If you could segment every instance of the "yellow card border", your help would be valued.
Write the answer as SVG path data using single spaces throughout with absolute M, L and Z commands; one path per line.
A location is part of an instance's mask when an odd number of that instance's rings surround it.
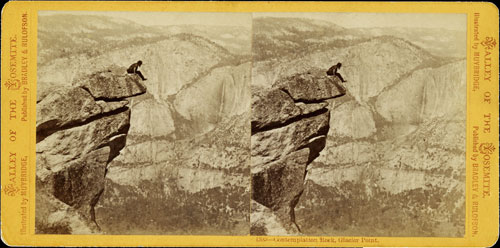
M 13 1 L 6 4 L 2 9 L 1 100 L 1 208 L 2 240 L 9 245 L 45 246 L 268 246 L 285 246 L 289 247 L 308 246 L 326 247 L 377 246 L 492 246 L 498 239 L 499 218 L 498 185 L 498 88 L 498 44 L 499 38 L 498 9 L 494 4 L 482 2 L 477 3 L 463 2 L 448 3 L 440 2 L 276 2 L 77 2 Z M 363 237 L 356 237 L 360 242 L 340 242 L 339 237 L 335 237 L 336 242 L 323 242 L 316 236 L 285 237 L 231 236 L 143 235 L 34 235 L 35 197 L 35 157 L 36 98 L 37 12 L 42 10 L 79 11 L 121 11 L 224 12 L 379 12 L 390 13 L 466 13 L 468 18 L 467 41 L 467 97 L 466 194 L 466 225 L 465 236 L 461 238 L 425 237 L 377 237 L 377 242 L 362 242 Z M 18 44 L 17 70 L 12 74 L 9 54 L 13 42 Z M 489 194 L 481 180 L 486 180 L 488 169 L 490 174 Z M 479 191 L 472 190 L 476 175 L 479 179 Z M 493 144 L 493 151 L 482 149 L 481 144 Z M 29 35 L 23 37 L 25 30 Z M 473 174 L 476 167 L 478 174 Z

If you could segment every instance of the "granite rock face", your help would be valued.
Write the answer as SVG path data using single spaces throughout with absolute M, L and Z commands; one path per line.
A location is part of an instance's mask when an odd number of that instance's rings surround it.
M 465 229 L 465 178 L 466 83 L 466 60 L 459 60 L 439 66 L 417 69 L 379 93 L 366 90 L 364 94 L 377 96 L 366 102 L 356 102 L 356 91 L 351 91 L 334 106 L 330 106 L 331 114 L 330 130 L 325 147 L 320 156 L 310 165 L 306 179 L 306 188 L 296 209 L 297 222 L 306 235 L 325 235 L 354 236 L 358 235 L 389 236 L 427 236 L 462 237 Z M 352 86 L 350 79 L 346 87 Z M 346 78 L 356 78 L 349 74 Z
M 133 96 L 143 94 L 146 90 L 145 86 L 140 83 L 137 75 L 125 74 L 125 68 L 113 68 L 106 71 L 102 71 L 94 73 L 78 82 L 76 82 L 89 92 L 94 98 L 112 100 L 121 99 L 125 96 Z
M 253 91 L 252 100 L 252 121 L 251 151 L 252 195 L 251 234 L 256 235 L 282 234 L 288 235 L 301 233 L 295 222 L 294 208 L 304 190 L 304 179 L 307 172 L 307 165 L 313 161 L 324 147 L 327 134 L 329 130 L 330 114 L 326 100 L 336 98 L 345 94 L 345 90 L 338 78 L 327 76 L 318 72 L 311 71 L 306 73 L 293 75 L 278 81 L 270 88 Z
M 126 98 L 145 93 L 147 88 L 140 83 L 136 75 L 117 74 L 110 69 L 92 74 L 90 77 L 79 79 L 79 83 L 72 87 L 64 87 L 42 94 L 37 103 L 37 161 L 36 180 L 37 184 L 36 225 L 36 233 L 65 233 L 78 234 L 99 233 L 100 229 L 95 220 L 94 207 L 97 203 L 104 189 L 107 166 L 119 153 L 124 146 L 130 125 L 130 110 Z
M 251 59 L 250 50 L 243 54 L 232 54 L 224 48 L 233 46 L 224 41 L 224 46 L 218 45 L 205 35 L 190 34 L 193 26 L 182 27 L 188 33 L 169 33 L 162 29 L 153 35 L 150 28 L 141 26 L 139 34 L 141 42 L 137 43 L 135 35 L 125 37 L 117 31 L 111 34 L 114 38 L 101 40 L 102 25 L 92 25 L 92 18 L 76 20 L 72 18 L 54 22 L 41 17 L 40 26 L 47 30 L 39 42 L 44 45 L 39 47 L 40 62 L 37 73 L 37 98 L 39 102 L 52 92 L 47 91 L 72 85 L 84 93 L 88 92 L 92 97 L 88 104 L 103 103 L 107 106 L 120 104 L 122 92 L 133 96 L 141 86 L 132 80 L 135 76 L 126 74 L 127 67 L 138 59 L 144 61 L 140 69 L 146 78 L 147 92 L 129 99 L 130 118 L 125 147 L 119 153 L 107 166 L 104 190 L 95 206 L 95 218 L 103 233 L 115 235 L 141 234 L 180 235 L 247 235 L 249 227 L 250 189 L 250 101 Z M 68 33 L 55 33 L 51 31 L 69 22 L 76 33 L 85 32 L 87 37 L 65 39 Z M 250 47 L 250 28 L 247 33 L 238 28 L 237 42 L 230 43 Z M 70 53 L 58 58 L 50 45 L 55 39 Z M 80 49 L 89 43 L 89 35 L 96 38 L 97 42 L 86 50 L 91 52 L 92 57 L 70 48 L 74 46 Z M 120 22 L 118 26 L 130 34 L 130 25 Z M 103 18 L 101 23 L 113 25 L 114 18 Z M 113 139 L 114 144 L 121 145 L 122 135 Z M 228 29 L 222 26 L 219 33 L 227 35 Z M 102 48 L 108 43 L 112 49 Z M 101 85 L 101 81 L 110 81 L 105 85 Z M 118 39 L 122 45 L 114 44 Z M 72 115 L 60 114 L 66 118 Z M 110 64 L 120 65 L 109 68 Z

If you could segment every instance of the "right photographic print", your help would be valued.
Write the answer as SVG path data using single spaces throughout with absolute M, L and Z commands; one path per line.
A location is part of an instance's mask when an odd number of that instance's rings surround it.
M 467 14 L 321 13 L 253 13 L 252 68 L 251 172 L 252 176 L 251 235 L 362 236 L 393 237 L 463 237 L 465 232 L 466 122 L 466 44 Z

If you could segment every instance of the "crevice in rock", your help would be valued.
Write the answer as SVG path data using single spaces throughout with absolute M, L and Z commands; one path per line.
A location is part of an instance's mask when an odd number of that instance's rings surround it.
M 302 146 L 300 146 L 296 149 L 297 151 L 307 147 L 308 148 L 310 149 L 310 153 L 314 152 L 314 154 L 307 159 L 311 159 L 311 163 L 315 157 L 319 156 L 319 152 L 324 148 L 317 150 L 316 144 L 313 144 L 314 140 L 319 137 L 327 135 L 330 127 L 328 122 L 328 124 L 327 124 L 319 129 L 314 133 L 307 137 L 306 137 L 309 141 L 309 142 Z M 312 152 L 311 149 L 314 149 Z
M 96 220 L 95 211 L 95 207 L 97 204 L 100 198 L 104 191 L 104 187 L 99 193 L 95 195 L 93 199 L 91 200 L 90 204 L 90 208 L 89 212 L 91 221 L 96 225 L 99 231 L 101 230 L 101 229 Z M 105 175 L 104 176 L 105 178 Z
M 44 147 L 43 151 L 37 153 L 37 166 L 44 167 L 43 171 L 37 171 L 37 197 L 48 200 L 41 203 L 37 200 L 37 210 L 49 207 L 64 209 L 69 218 L 78 222 L 79 227 L 85 233 L 98 233 L 102 232 L 96 218 L 96 207 L 105 190 L 105 181 L 108 171 L 108 164 L 115 159 L 126 145 L 127 135 L 130 128 L 131 103 L 125 99 L 146 93 L 146 87 L 134 77 L 124 77 L 119 73 L 114 73 L 109 69 L 105 77 L 100 77 L 99 72 L 91 75 L 89 85 L 75 85 L 53 97 L 53 103 L 46 103 L 46 112 L 41 111 L 42 116 L 45 112 L 51 113 L 63 109 L 71 114 L 67 117 L 64 112 L 47 116 L 47 120 L 38 124 L 36 131 L 36 144 Z M 42 218 L 35 224 L 37 229 L 52 225 L 60 225 L 64 227 L 69 224 L 59 220 L 50 220 L 48 213 L 41 211 Z M 70 148 L 70 156 L 62 159 L 55 157 L 48 161 L 42 154 L 52 148 L 64 150 Z M 96 138 L 80 138 L 86 130 Z M 63 232 L 74 233 L 70 225 L 68 230 L 53 230 L 57 232 Z M 53 138 L 60 134 L 60 140 L 44 140 L 48 137 Z M 68 101 L 74 101 L 67 107 Z M 73 95 L 72 90 L 78 93 Z M 41 177 L 45 180 L 42 184 Z
M 55 122 L 47 122 L 38 126 L 36 134 L 36 143 L 43 141 L 47 137 L 56 132 L 69 129 L 80 126 L 83 126 L 92 122 L 100 119 L 106 117 L 115 115 L 123 112 L 129 110 L 129 106 L 124 106 L 109 112 L 96 115 L 82 121 L 74 121 L 62 126 L 54 127 Z
M 266 208 L 279 219 L 278 224 L 282 226 L 282 231 L 288 235 L 301 235 L 301 229 L 296 222 L 295 209 L 305 189 L 304 185 L 307 174 L 307 168 L 320 154 L 325 147 L 328 132 L 330 128 L 330 110 L 328 100 L 338 98 L 345 95 L 347 91 L 336 78 L 325 78 L 325 76 L 299 75 L 282 80 L 275 88 L 268 89 L 270 93 L 265 92 L 257 95 L 256 101 L 263 97 L 267 97 L 254 109 L 256 118 L 251 124 L 251 135 L 262 133 L 255 142 L 263 142 L 262 146 L 255 144 L 256 148 L 261 149 L 257 161 L 252 163 L 252 199 Z M 261 160 L 260 154 L 268 155 L 277 160 Z M 250 232 L 252 236 L 259 232 L 267 231 L 258 229 Z M 252 222 L 252 226 L 259 225 L 261 220 L 257 218 L 257 222 Z M 262 118 L 267 115 L 277 115 L 276 118 Z M 267 109 L 264 104 L 273 104 L 271 109 Z M 300 130 L 292 128 L 295 123 Z M 307 130 L 307 133 L 296 133 L 301 131 Z M 273 95 L 274 91 L 280 92 Z M 273 99 L 280 102 L 272 102 Z M 268 135 L 267 131 L 272 131 Z
M 107 161 L 108 165 L 113 159 L 119 155 L 121 149 L 125 147 L 126 144 L 127 134 L 130 127 L 130 124 L 126 124 L 124 128 L 123 132 L 119 132 L 119 134 L 114 136 L 109 139 L 109 142 L 107 142 L 107 146 L 108 144 L 110 148 L 110 153 Z
M 88 92 L 92 98 L 94 98 L 95 101 L 99 101 L 101 100 L 107 102 L 117 102 L 122 101 L 128 98 L 144 94 L 144 92 L 140 92 L 133 94 L 128 95 L 123 97 L 112 98 L 106 97 L 95 97 L 91 92 L 89 88 L 84 85 L 77 86 Z M 140 83 L 134 81 L 135 84 L 139 86 L 139 88 L 146 90 L 146 87 Z
M 95 101 L 95 98 L 91 92 L 86 86 L 82 85 L 79 85 L 81 86 L 77 86 L 79 87 L 86 91 L 90 94 L 90 97 L 91 95 L 94 99 Z
M 319 135 L 311 139 L 307 145 L 306 145 L 309 149 L 309 155 L 308 159 L 307 164 L 309 164 L 320 155 L 320 153 L 324 148 L 326 145 L 326 140 L 327 134 L 322 135 Z M 323 130 L 322 131 L 323 134 L 326 131 Z M 325 130 L 328 132 L 329 128 Z M 304 177 L 305 179 L 305 174 Z
M 301 232 L 301 230 L 299 226 L 296 222 L 295 212 L 295 208 L 299 201 L 304 191 L 303 189 L 298 195 L 296 195 L 290 203 L 290 208 L 289 213 L 291 222 L 293 223 L 299 232 Z
M 327 112 L 328 112 L 328 108 L 324 108 L 304 115 L 299 115 L 295 117 L 291 118 L 284 122 L 275 122 L 260 128 L 256 128 L 252 122 L 251 135 L 253 135 L 262 132 L 269 131 L 269 130 L 281 128 L 289 125 L 300 120 L 313 117 L 318 116 Z
M 295 99 L 287 89 L 282 87 L 280 88 L 279 89 L 285 93 L 292 99 L 294 103 L 303 103 L 307 104 L 322 103 L 326 101 L 327 100 L 334 99 L 345 95 L 346 91 L 345 88 L 339 85 L 335 82 L 334 83 L 334 84 L 337 88 L 339 90 L 340 94 L 338 95 L 326 98 L 316 99 L 312 100 L 300 99 Z

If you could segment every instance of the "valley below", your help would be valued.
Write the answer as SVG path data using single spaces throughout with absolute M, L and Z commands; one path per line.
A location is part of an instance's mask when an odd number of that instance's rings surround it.
M 171 25 L 146 26 L 117 18 L 92 16 L 48 15 L 39 17 L 37 93 L 37 179 L 37 233 L 176 235 L 297 235 L 324 236 L 461 237 L 465 234 L 465 184 L 466 68 L 465 51 L 459 43 L 447 46 L 448 42 L 466 37 L 461 32 L 447 31 L 450 40 L 438 40 L 438 29 L 415 29 L 415 34 L 396 28 L 364 29 L 345 28 L 330 22 L 310 19 L 263 17 L 253 18 L 252 26 Z M 140 81 L 135 75 L 127 75 L 126 67 L 142 59 L 141 71 L 148 80 Z M 347 83 L 326 75 L 326 69 L 339 62 L 343 65 L 339 71 Z M 52 106 L 59 106 L 67 112 L 57 113 Z
M 325 146 L 318 157 L 307 168 L 305 188 L 295 209 L 296 223 L 305 235 L 360 236 L 436 236 L 459 237 L 464 236 L 465 214 L 465 114 L 466 60 L 460 58 L 444 57 L 440 54 L 433 54 L 407 40 L 394 36 L 382 36 L 368 38 L 357 33 L 349 35 L 346 29 L 319 22 L 310 22 L 304 19 L 290 19 L 262 18 L 254 20 L 254 37 L 258 37 L 254 58 L 261 58 L 253 63 L 252 89 L 267 89 L 282 78 L 312 70 L 325 70 L 338 62 L 342 63 L 341 75 L 348 81 L 342 85 L 347 89 L 346 96 L 328 101 L 330 113 L 330 126 Z M 267 50 L 264 42 L 275 44 L 273 51 Z M 320 38 L 325 29 L 329 30 L 330 38 Z M 304 41 L 296 38 L 308 34 L 310 39 Z M 299 53 L 295 53 L 286 47 L 295 47 Z

